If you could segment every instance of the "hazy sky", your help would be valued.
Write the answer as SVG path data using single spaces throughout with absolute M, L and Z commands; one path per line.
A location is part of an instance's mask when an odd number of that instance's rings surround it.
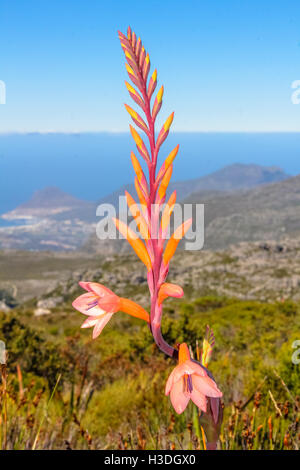
M 292 82 L 300 79 L 300 0 L 184 0 L 145 1 L 59 0 L 0 0 L 0 79 L 7 85 L 6 104 L 0 104 L 0 132 L 56 131 L 63 132 L 94 131 L 127 131 L 129 119 L 122 103 L 130 102 L 124 83 L 126 77 L 123 54 L 118 41 L 117 29 L 126 30 L 128 23 L 142 39 L 150 55 L 152 65 L 158 68 L 159 82 L 165 84 L 164 117 L 175 109 L 174 131 L 300 131 L 300 105 L 292 105 Z

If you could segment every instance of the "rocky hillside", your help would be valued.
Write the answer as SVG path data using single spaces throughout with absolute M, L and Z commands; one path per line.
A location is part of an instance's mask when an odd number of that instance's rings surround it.
M 285 238 L 282 242 L 270 241 L 250 243 L 245 242 L 232 246 L 228 250 L 191 252 L 181 251 L 176 254 L 170 270 L 169 281 L 183 285 L 187 297 L 192 298 L 214 294 L 253 300 L 256 299 L 264 301 L 290 298 L 300 301 L 300 237 L 293 239 Z M 92 280 L 108 285 L 121 295 L 129 295 L 147 304 L 149 297 L 145 269 L 133 254 L 113 255 L 97 255 L 77 252 L 73 253 L 22 252 L 0 252 L 0 262 L 2 267 L 0 275 L 0 297 L 2 308 L 7 298 L 7 309 L 16 303 L 21 303 L 36 297 L 36 308 L 44 308 L 50 310 L 63 302 L 69 302 L 78 290 L 78 280 Z
M 250 190 L 206 197 L 203 193 L 195 193 L 188 197 L 185 202 L 201 203 L 205 204 L 205 249 L 220 249 L 242 241 L 269 240 L 267 239 L 280 240 L 286 236 L 294 237 L 300 233 L 300 175 L 281 182 L 254 188 Z

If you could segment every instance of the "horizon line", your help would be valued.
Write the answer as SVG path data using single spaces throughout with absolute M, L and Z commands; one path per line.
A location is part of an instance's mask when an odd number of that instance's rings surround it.
M 69 131 L 62 131 L 58 130 L 52 131 L 38 131 L 34 130 L 30 131 L 0 131 L 0 136 L 13 135 L 69 135 L 96 134 L 109 134 L 113 135 L 122 134 L 129 134 L 130 136 L 130 131 L 120 130 L 121 131 L 107 130 L 97 130 Z M 300 132 L 300 130 L 175 130 L 171 132 L 174 134 L 296 134 Z

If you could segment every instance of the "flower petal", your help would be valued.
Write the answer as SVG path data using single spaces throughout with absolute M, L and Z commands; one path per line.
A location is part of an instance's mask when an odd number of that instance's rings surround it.
M 205 377 L 207 376 L 207 373 L 205 369 L 198 363 L 194 362 L 190 360 L 191 361 L 186 361 L 186 367 L 185 365 L 187 372 L 185 373 L 190 374 L 196 374 L 200 376 Z
M 94 328 L 92 337 L 94 339 L 99 336 L 105 326 L 111 318 L 113 314 L 105 314 L 98 320 Z
M 120 308 L 120 298 L 114 294 L 112 295 L 106 295 L 100 299 L 99 298 L 98 306 L 106 312 L 109 313 L 116 313 Z
M 165 395 L 169 395 L 170 392 L 173 384 L 174 374 L 176 368 L 176 366 L 174 370 L 173 370 L 168 378 L 165 389 Z
M 199 407 L 204 413 L 206 413 L 207 407 L 207 400 L 204 394 L 194 388 L 192 392 L 191 393 L 191 398 L 195 405 Z
M 175 297 L 179 298 L 183 296 L 184 294 L 183 289 L 179 286 L 175 284 L 168 283 L 164 283 L 160 288 L 158 296 L 158 301 L 159 305 L 168 297 Z
M 179 381 L 183 376 L 187 374 L 186 371 L 185 363 L 178 365 L 174 368 L 173 373 L 173 383 L 175 383 Z
M 91 288 L 89 287 L 90 283 L 91 282 L 87 282 L 81 281 L 79 283 L 80 287 L 81 287 L 86 290 L 90 292 L 91 292 Z
M 98 305 L 93 306 L 93 302 L 97 302 L 98 298 L 98 297 L 93 294 L 92 292 L 88 292 L 88 293 L 83 294 L 77 298 L 73 301 L 72 305 L 75 309 L 84 314 L 90 316 L 102 315 L 105 311 L 98 307 Z
M 87 318 L 81 326 L 81 328 L 88 328 L 96 325 L 96 324 L 99 319 L 97 316 L 91 316 Z
M 205 395 L 211 397 L 216 397 L 214 398 L 221 397 L 222 393 L 218 388 L 216 384 L 213 380 L 208 377 L 201 377 L 199 376 L 194 374 L 192 377 L 193 387 Z
M 190 218 L 178 227 L 174 232 L 167 244 L 163 256 L 164 263 L 167 264 L 173 256 L 181 239 L 185 236 L 189 229 L 192 224 L 192 218 Z M 169 169 L 172 168 L 172 164 L 169 168 Z
M 112 291 L 103 285 L 98 283 L 93 282 L 89 282 L 85 284 L 88 284 L 89 289 L 97 295 L 97 296 L 102 297 L 106 295 L 115 295 Z
M 174 383 L 172 387 L 170 392 L 170 396 L 171 402 L 175 410 L 178 414 L 180 414 L 185 410 L 190 399 L 190 395 L 188 393 L 184 392 L 184 383 L 183 378 L 176 383 Z
M 205 369 L 204 369 L 198 364 L 190 360 L 186 360 L 186 361 L 179 365 L 175 367 L 174 371 L 176 371 L 175 375 L 174 376 L 174 382 L 176 382 L 184 375 L 191 375 L 196 374 L 199 376 L 203 376 L 203 377 L 207 376 Z

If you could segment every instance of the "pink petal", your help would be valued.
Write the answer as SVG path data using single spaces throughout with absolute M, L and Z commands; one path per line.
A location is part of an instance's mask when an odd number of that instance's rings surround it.
M 83 294 L 77 298 L 73 301 L 72 306 L 77 310 L 86 315 L 91 316 L 101 315 L 106 312 L 97 306 L 91 308 L 91 303 L 98 300 L 98 297 L 93 294 L 94 293 L 89 292 L 84 294 Z
M 178 365 L 174 368 L 173 373 L 173 383 L 175 383 L 179 381 L 185 374 L 186 376 L 186 362 Z
M 194 388 L 192 392 L 191 393 L 191 398 L 192 400 L 195 404 L 197 406 L 205 413 L 207 408 L 207 400 L 204 394 Z
M 160 294 L 164 295 L 166 297 L 175 297 L 179 298 L 183 296 L 184 294 L 183 290 L 179 285 L 168 283 L 163 283 L 160 289 Z
M 87 318 L 81 326 L 81 328 L 88 328 L 96 325 L 96 324 L 99 319 L 97 316 L 91 316 Z
M 113 314 L 105 314 L 98 320 L 94 328 L 92 337 L 94 339 L 99 336 L 105 326 L 111 318 Z
M 120 308 L 120 298 L 114 294 L 112 295 L 106 295 L 100 299 L 98 303 L 99 307 L 109 313 L 116 313 Z
M 188 393 L 184 392 L 184 383 L 183 378 L 176 383 L 174 383 L 172 387 L 170 392 L 170 396 L 171 402 L 175 410 L 178 414 L 180 414 L 185 410 L 190 399 L 190 397 Z
M 201 377 L 197 375 L 194 374 L 192 377 L 192 381 L 193 385 L 194 388 L 199 391 L 203 394 L 210 397 L 221 397 L 222 393 L 218 388 L 216 384 L 213 380 L 208 377 Z
M 175 368 L 171 373 L 167 381 L 165 389 L 165 395 L 169 395 L 170 392 L 173 384 L 174 374 L 176 367 Z
M 192 375 L 192 374 L 196 374 L 200 376 L 205 377 L 207 376 L 207 372 L 206 371 L 201 365 L 190 360 L 189 360 L 185 362 L 186 373 Z
M 112 291 L 103 285 L 98 283 L 90 282 L 88 282 L 89 286 L 88 286 L 90 290 L 100 297 L 102 297 L 106 295 L 115 295 Z
M 174 383 L 178 381 L 183 375 L 191 375 L 195 374 L 203 376 L 203 377 L 208 375 L 207 374 L 205 370 L 198 364 L 191 361 L 192 360 L 188 360 L 175 367 L 174 372 Z
M 91 288 L 89 287 L 90 283 L 91 282 L 86 282 L 83 281 L 79 282 L 80 287 L 81 287 L 86 290 L 90 292 L 91 292 Z

